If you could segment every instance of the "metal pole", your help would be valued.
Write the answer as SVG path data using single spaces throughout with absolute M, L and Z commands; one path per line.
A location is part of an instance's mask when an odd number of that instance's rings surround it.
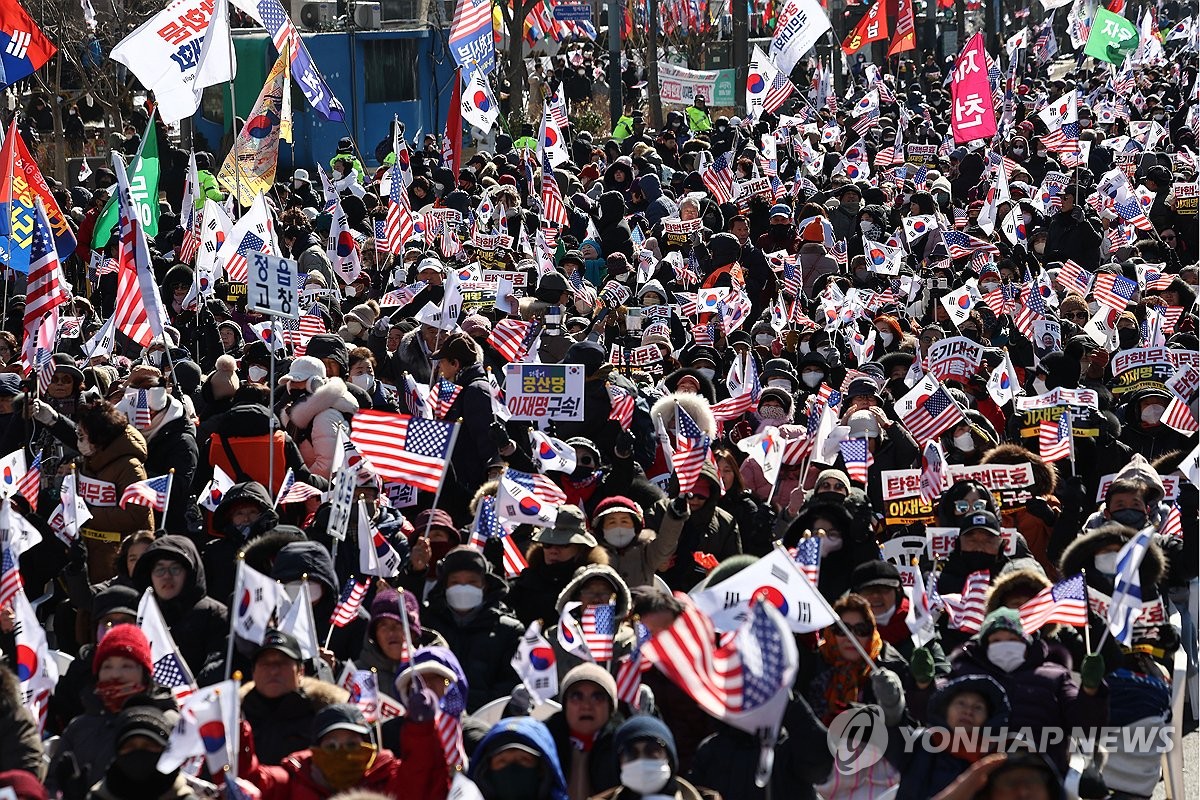
M 623 106 L 621 69 L 620 58 L 620 37 L 623 21 L 623 7 L 619 0 L 609 0 L 608 17 L 609 68 L 610 100 L 610 130 L 615 127 L 622 114 Z
M 647 64 L 648 92 L 650 107 L 651 124 L 655 130 L 661 131 L 664 124 L 662 104 L 658 88 L 658 68 L 657 64 L 659 45 L 659 7 L 658 0 L 648 0 L 648 42 L 646 60 Z
M 731 0 L 732 24 L 732 51 L 733 65 L 735 69 L 735 84 L 736 102 L 740 110 L 745 107 L 745 93 L 748 70 L 749 53 L 748 46 L 748 4 L 739 0 Z
M 272 317 L 272 340 L 269 347 L 270 360 L 269 373 L 269 405 L 270 413 L 268 451 L 268 490 L 273 498 L 277 490 L 273 483 L 274 471 L 274 440 L 273 435 L 275 431 L 277 418 L 275 410 L 276 368 L 275 347 L 274 341 L 276 334 L 275 317 Z

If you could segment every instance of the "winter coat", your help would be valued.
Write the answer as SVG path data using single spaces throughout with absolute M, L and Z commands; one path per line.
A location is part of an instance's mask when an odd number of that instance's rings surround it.
M 546 791 L 531 800 L 567 800 L 568 796 L 565 778 L 553 739 L 548 729 L 543 723 L 528 717 L 512 717 L 503 719 L 492 728 L 470 757 L 468 777 L 478 785 L 485 796 L 495 796 L 489 764 L 490 758 L 500 746 L 515 743 L 521 744 L 540 754 L 540 760 L 547 772 Z
M 127 425 L 124 431 L 112 442 L 104 447 L 97 447 L 93 455 L 83 457 L 79 482 L 89 479 L 112 486 L 111 494 L 107 486 L 97 493 L 95 502 L 85 496 L 92 518 L 84 527 L 95 531 L 112 532 L 124 535 L 145 529 L 153 529 L 153 517 L 150 507 L 131 504 L 125 509 L 120 508 L 119 501 L 126 487 L 133 483 L 146 479 L 147 446 L 144 437 L 131 425 Z M 52 428 L 54 435 L 65 444 L 76 448 L 78 439 L 74 425 L 61 415 Z
M 170 396 L 168 405 L 161 420 L 151 429 L 141 432 L 146 439 L 148 452 L 144 464 L 147 475 L 151 477 L 163 476 L 174 470 L 166 521 L 160 521 L 159 526 L 169 531 L 182 532 L 187 530 L 185 514 L 191 501 L 191 488 L 198 461 L 198 448 L 195 428 L 178 399 Z
M 238 552 L 244 550 L 249 542 L 276 528 L 279 524 L 279 518 L 275 510 L 273 499 L 262 484 L 253 481 L 234 485 L 223 495 L 221 504 L 212 515 L 212 528 L 217 537 L 203 544 L 202 561 L 208 574 L 212 576 L 208 581 L 208 588 L 214 597 L 227 598 L 232 595 L 234 588 L 235 571 L 232 567 L 236 562 Z M 262 511 L 259 519 L 244 532 L 238 530 L 228 521 L 229 511 L 233 503 L 252 502 Z
M 1085 269 L 1094 271 L 1099 265 L 1101 236 L 1094 228 L 1081 209 L 1077 207 L 1070 212 L 1059 212 L 1050 217 L 1047 224 L 1047 235 L 1045 251 L 1042 256 L 1044 262 L 1073 260 Z
M 673 777 L 661 794 L 655 795 L 671 798 L 675 800 L 721 800 L 721 795 L 712 790 L 694 785 L 681 777 Z M 618 786 L 606 791 L 595 795 L 589 800 L 639 800 L 641 795 L 623 786 Z
M 924 800 L 941 792 L 971 766 L 971 762 L 952 753 L 949 748 L 937 750 L 923 747 L 914 747 L 907 751 L 901 744 L 901 737 L 893 734 L 889 738 L 889 744 L 886 755 L 901 772 L 901 781 L 896 800 Z M 976 692 L 987 698 L 992 712 L 982 727 L 996 732 L 1008 722 L 1009 706 L 1006 694 L 997 682 L 981 675 L 967 675 L 948 682 L 930 698 L 925 712 L 929 727 L 946 727 L 946 709 L 953 696 L 964 691 Z
M 451 457 L 455 477 L 467 497 L 486 479 L 488 464 L 498 453 L 489 431 L 493 419 L 491 386 L 481 364 L 475 363 L 462 368 L 454 380 L 461 389 L 445 416 L 447 421 L 462 420 Z
M 1108 720 L 1108 688 L 1103 683 L 1095 695 L 1085 694 L 1074 681 L 1068 668 L 1048 658 L 1049 646 L 1045 641 L 1035 640 L 1029 644 L 1025 662 L 1011 673 L 1001 670 L 987 659 L 986 645 L 974 637 L 952 656 L 950 680 L 967 675 L 986 675 L 992 677 L 1004 688 L 1012 708 L 1007 725 L 1011 728 L 1031 728 L 1036 739 L 1042 728 L 1056 727 L 1063 729 L 1078 727 L 1086 729 L 1105 725 Z M 1065 774 L 1067 763 L 1067 742 L 1061 742 L 1046 753 L 1054 761 L 1061 773 Z
M 537 619 L 542 619 L 548 626 L 558 619 L 556 609 L 559 597 L 572 581 L 577 570 L 592 565 L 609 565 L 608 552 L 598 545 L 584 552 L 572 561 L 547 564 L 541 546 L 534 544 L 525 555 L 529 566 L 511 581 L 508 598 L 508 602 L 516 616 L 526 625 Z
M 663 194 L 660 181 L 657 175 L 653 173 L 647 173 L 640 176 L 637 181 L 637 185 L 646 202 L 645 208 L 640 210 L 646 217 L 651 226 L 658 224 L 664 218 L 677 215 L 678 211 L 674 203 Z
M 399 675 L 408 665 L 407 661 L 393 661 L 383 653 L 368 631 L 364 637 L 362 647 L 355 661 L 357 669 L 369 669 L 377 673 L 379 691 L 397 700 L 404 701 L 398 695 L 395 685 Z M 448 647 L 444 638 L 436 631 L 423 626 L 420 636 L 416 637 L 418 647 L 426 647 L 435 646 Z
M 510 662 L 526 629 L 505 603 L 509 587 L 504 579 L 494 573 L 480 552 L 477 561 L 480 569 L 486 570 L 484 599 L 480 607 L 466 614 L 459 614 L 450 608 L 445 598 L 446 576 L 442 573 L 429 593 L 426 609 L 422 611 L 422 625 L 440 632 L 449 647 L 459 659 L 469 687 L 467 711 L 472 712 L 491 700 L 509 693 L 518 681 Z
M 173 782 L 166 790 L 155 796 L 148 796 L 140 791 L 136 794 L 137 800 L 199 800 L 200 795 L 190 785 L 186 776 L 181 772 L 176 772 Z M 87 794 L 88 800 L 134 800 L 127 794 L 116 794 L 106 775 L 106 777 Z
M 701 508 L 693 512 L 685 522 L 674 556 L 674 562 L 659 573 L 673 590 L 688 591 L 708 573 L 694 561 L 694 553 L 712 554 L 719 562 L 743 551 L 737 524 L 729 513 L 719 508 L 720 486 L 715 470 L 710 464 L 704 464 L 699 480 L 708 480 L 710 497 Z M 647 514 L 648 526 L 655 529 L 662 526 L 668 511 L 669 500 L 665 499 L 656 503 Z
M 358 403 L 348 390 L 344 381 L 339 378 L 331 378 L 314 392 L 291 404 L 281 412 L 281 420 L 298 444 L 303 458 L 314 474 L 326 479 L 330 479 L 338 441 L 338 429 L 348 428 L 345 415 L 351 415 L 358 410 Z
M 420 326 L 403 334 L 398 348 L 392 358 L 394 364 L 391 369 L 391 377 L 396 381 L 398 386 L 402 388 L 402 372 L 408 372 L 418 384 L 428 385 L 431 378 L 431 359 L 422 339 Z
M 555 607 L 556 613 L 555 622 L 562 617 L 565 606 L 572 601 L 579 601 L 576 596 L 586 582 L 595 578 L 603 578 L 613 585 L 615 592 L 614 602 L 615 606 L 614 615 L 615 633 L 612 647 L 613 655 L 607 662 L 607 669 L 616 677 L 619 660 L 632 651 L 637 636 L 631 626 L 623 621 L 628 615 L 631 607 L 631 597 L 628 586 L 620 579 L 612 568 L 606 565 L 592 564 L 579 569 L 560 594 Z M 543 629 L 555 655 L 560 682 L 573 667 L 586 663 L 586 659 L 569 652 L 564 648 L 559 637 L 559 626 L 546 619 Z M 582 605 L 572 612 L 576 619 L 582 619 L 583 609 Z
M 859 488 L 852 488 L 847 496 L 829 492 L 815 493 L 809 496 L 784 534 L 783 543 L 787 548 L 796 547 L 806 530 L 816 533 L 813 522 L 822 518 L 834 524 L 837 531 L 842 534 L 843 543 L 842 548 L 822 556 L 818 589 L 827 600 L 833 602 L 850 589 L 850 573 L 860 564 L 878 559 L 879 551 L 873 531 L 873 509 L 865 494 Z
M 46 778 L 46 764 L 43 758 L 43 748 L 37 725 L 31 714 L 20 702 L 21 692 L 17 676 L 9 669 L 0 667 L 0 772 L 17 769 L 25 770 L 32 773 L 41 781 Z
M 229 631 L 227 605 L 208 596 L 204 565 L 193 542 L 184 536 L 168 535 L 154 541 L 136 564 L 133 575 L 134 586 L 140 594 L 151 586 L 151 572 L 158 559 L 170 559 L 183 564 L 188 572 L 184 587 L 176 597 L 166 601 L 159 599 L 158 603 L 169 631 L 198 684 L 205 686 L 220 680 L 223 675 L 224 659 Z M 226 569 L 235 569 L 231 563 Z
M 253 733 L 256 752 L 261 764 L 279 765 L 288 755 L 312 747 L 312 726 L 316 713 L 326 706 L 348 702 L 349 694 L 344 688 L 309 677 L 302 677 L 297 691 L 270 700 L 257 691 L 253 681 L 243 684 L 240 691 L 242 716 L 249 724 Z
M 434 723 L 429 722 L 406 725 L 401 758 L 388 749 L 378 749 L 375 761 L 354 788 L 394 797 L 416 797 L 440 800 L 448 795 L 450 777 Z M 290 754 L 278 767 L 260 763 L 253 751 L 253 738 L 244 724 L 243 731 L 250 748 L 243 747 L 241 761 L 243 765 L 238 774 L 259 789 L 262 800 L 321 800 L 340 793 L 316 781 L 311 749 Z
M 565 710 L 560 710 L 544 721 L 552 736 L 565 777 L 570 785 L 573 762 L 575 758 L 586 758 L 587 785 L 592 795 L 620 785 L 620 775 L 617 754 L 614 741 L 616 731 L 625 720 L 617 711 L 613 711 L 605 727 L 594 734 L 590 748 L 585 752 L 576 747 L 568 727 Z
M 598 203 L 599 214 L 596 220 L 596 225 L 601 239 L 602 251 L 607 257 L 618 252 L 623 253 L 630 262 L 634 264 L 633 242 L 628 222 L 624 219 L 625 211 L 625 200 L 621 193 L 614 191 L 606 191 L 600 197 Z
M 603 540 L 602 533 L 598 531 L 596 537 L 609 556 L 609 564 L 629 587 L 652 585 L 656 572 L 664 568 L 674 554 L 684 525 L 691 514 L 685 507 L 684 516 L 678 516 L 668 507 L 657 530 L 644 529 L 638 533 L 633 542 L 620 550 Z
M 825 658 L 820 650 L 801 650 L 799 669 L 794 685 L 798 691 L 802 691 L 805 699 L 820 719 L 830 705 L 825 696 L 833 667 Z M 896 648 L 883 641 L 879 655 L 874 662 L 877 667 L 888 669 L 896 674 L 907 687 L 911 683 L 907 662 Z M 865 704 L 879 704 L 869 678 L 863 678 L 860 685 L 858 702 Z
M 798 267 L 801 271 L 802 281 L 802 292 L 809 297 L 813 297 L 817 286 L 821 284 L 825 277 L 832 274 L 836 274 L 839 270 L 836 260 L 830 255 L 823 244 L 818 242 L 806 242 L 801 245 L 798 252 Z
M 325 490 L 329 486 L 323 478 L 314 476 L 306 464 L 294 439 L 278 428 L 270 439 L 272 413 L 263 405 L 242 403 L 202 424 L 196 440 L 200 443 L 200 458 L 192 485 L 194 493 L 199 494 L 211 480 L 214 466 L 218 466 L 237 482 L 255 481 L 277 492 L 288 469 L 292 470 L 297 481 Z M 275 450 L 274 471 L 271 475 L 269 447 Z

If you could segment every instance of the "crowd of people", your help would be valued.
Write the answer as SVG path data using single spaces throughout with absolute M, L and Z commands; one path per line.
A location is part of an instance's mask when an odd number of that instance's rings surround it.
M 297 169 L 267 195 L 276 252 L 297 262 L 304 324 L 282 336 L 227 278 L 202 286 L 182 191 L 187 166 L 160 133 L 169 179 L 150 253 L 169 325 L 145 347 L 102 332 L 117 310 L 124 236 L 92 249 L 116 175 L 98 169 L 86 188 L 46 177 L 80 244 L 60 257 L 74 287 L 50 360 L 29 371 L 24 284 L 9 278 L 0 344 L 0 432 L 5 460 L 5 555 L 0 623 L 0 781 L 22 798 L 334 797 L 440 798 L 470 789 L 486 800 L 619 798 L 1061 798 L 1073 767 L 1080 797 L 1150 797 L 1161 777 L 1161 752 L 1084 745 L 1074 765 L 1070 735 L 1042 744 L 1045 732 L 1139 727 L 1180 731 L 1195 724 L 1196 697 L 1174 718 L 1177 652 L 1197 672 L 1198 478 L 1197 63 L 1191 35 L 1115 67 L 1092 60 L 1044 62 L 1032 39 L 997 67 L 997 137 L 956 144 L 947 74 L 932 53 L 892 74 L 860 62 L 840 99 L 817 60 L 796 67 L 797 93 L 773 114 L 712 116 L 703 99 L 669 110 L 659 131 L 638 101 L 604 138 L 566 127 L 569 157 L 542 178 L 535 124 L 497 139 L 454 171 L 435 135 L 412 143 L 390 130 L 368 159 L 345 137 L 327 165 L 335 196 L 325 196 L 317 166 Z M 696 667 L 750 628 L 714 624 L 699 608 L 782 551 L 834 624 L 793 628 L 797 660 L 771 735 L 741 728 L 655 659 L 689 630 L 702 641 Z M 410 417 L 456 424 L 436 488 L 373 462 L 363 420 L 394 426 L 397 452 Z M 563 412 L 541 420 L 511 409 L 510 364 L 567 365 L 582 382 L 555 384 Z M 875 755 L 845 770 L 845 713 L 872 708 L 886 728 Z M 240 675 L 234 717 L 217 738 L 189 701 Z M 43 696 L 31 689 L 44 670 L 27 644 L 28 607 L 57 655 L 58 681 Z M 591 96 L 566 63 L 534 71 L 540 95 Z M 1037 113 L 1067 95 L 1079 101 L 1074 143 Z M 211 154 L 197 153 L 200 207 L 226 201 Z M 1059 603 L 1069 589 L 1083 608 L 1076 624 L 1039 621 L 1030 604 Z M 417 224 L 405 242 L 384 242 L 398 191 Z M 341 213 L 354 241 L 357 272 L 330 233 Z M 789 578 L 773 567 L 753 602 L 777 600 Z M 770 675 L 742 662 L 747 696 Z M 566 226 L 546 228 L 546 202 L 562 203 Z M 193 728 L 205 747 L 171 759 Z M 851 110 L 870 94 L 878 103 L 866 123 Z M 1131 601 L 1141 604 L 1122 629 L 1116 610 Z M 965 736 L 980 730 L 1024 732 L 988 740 Z M 41 477 L 19 487 L 14 462 Z M 530 677 L 550 672 L 556 693 Z

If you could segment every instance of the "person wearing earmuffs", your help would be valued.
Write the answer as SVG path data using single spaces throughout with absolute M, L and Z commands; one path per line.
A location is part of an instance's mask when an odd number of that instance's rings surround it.
M 348 429 L 349 418 L 360 408 L 342 378 L 327 378 L 325 364 L 311 356 L 302 356 L 294 361 L 288 373 L 278 380 L 280 385 L 286 387 L 289 399 L 279 415 L 288 432 L 298 444 L 304 461 L 315 474 L 328 479 L 331 473 L 340 426 Z

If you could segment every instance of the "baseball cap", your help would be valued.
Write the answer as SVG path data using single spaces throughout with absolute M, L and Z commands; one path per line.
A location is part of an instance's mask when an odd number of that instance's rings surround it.
M 347 730 L 365 736 L 370 735 L 370 730 L 361 711 L 357 706 L 347 703 L 328 705 L 316 713 L 313 725 L 314 741 L 318 741 L 329 733 L 338 730 Z
M 1001 527 L 999 521 L 995 515 L 988 511 L 978 511 L 963 517 L 960 526 L 960 536 L 977 529 L 984 530 L 989 532 L 997 536 L 1001 535 Z
M 267 630 L 262 645 L 255 651 L 254 658 L 256 662 L 260 655 L 269 650 L 276 650 L 291 659 L 298 662 L 304 660 L 299 644 L 296 638 L 285 632 L 275 629 Z

